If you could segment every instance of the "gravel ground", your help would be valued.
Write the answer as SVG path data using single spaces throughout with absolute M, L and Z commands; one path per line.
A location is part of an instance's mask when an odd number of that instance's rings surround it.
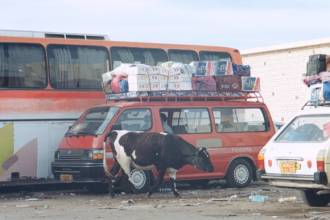
M 220 185 L 213 186 L 206 189 L 181 189 L 181 198 L 175 198 L 170 192 L 156 193 L 149 199 L 143 194 L 136 195 L 128 194 L 117 194 L 115 198 L 110 198 L 107 194 L 99 195 L 92 194 L 82 190 L 43 192 L 5 193 L 0 194 L 0 220 L 21 219 L 77 219 L 81 220 L 86 219 L 139 219 L 143 220 L 160 219 L 187 219 L 191 220 L 210 219 L 311 219 L 315 220 L 326 219 L 330 219 L 330 211 L 329 207 L 321 208 L 313 208 L 304 204 L 299 191 L 297 190 L 277 188 L 269 186 L 263 183 L 254 183 L 249 187 L 241 189 L 236 189 L 224 188 Z M 266 201 L 250 201 L 255 198 L 264 199 Z

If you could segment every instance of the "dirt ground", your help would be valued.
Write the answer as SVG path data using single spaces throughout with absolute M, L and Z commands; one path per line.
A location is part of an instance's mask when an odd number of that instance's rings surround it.
M 111 219 L 115 220 L 136 219 L 146 220 L 157 219 L 186 219 L 190 220 L 211 219 L 311 219 L 316 220 L 330 219 L 330 208 L 311 208 L 304 204 L 299 191 L 290 189 L 282 189 L 269 186 L 263 183 L 255 183 L 249 187 L 241 189 L 233 189 L 225 188 L 220 185 L 211 186 L 206 189 L 180 189 L 181 198 L 176 198 L 169 192 L 156 193 L 151 198 L 147 198 L 144 194 L 135 195 L 127 194 L 119 194 L 113 199 L 106 195 L 95 195 L 83 190 L 76 191 L 36 192 L 14 193 L 4 193 L 0 194 L 0 220 L 21 219 L 48 219 L 52 220 L 59 219 Z M 250 201 L 257 198 L 265 199 L 265 201 Z

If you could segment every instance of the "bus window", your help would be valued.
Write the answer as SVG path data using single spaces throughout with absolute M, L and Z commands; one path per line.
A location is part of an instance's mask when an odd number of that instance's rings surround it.
M 51 45 L 47 47 L 49 63 L 51 85 L 55 88 L 60 89 L 101 89 L 101 75 L 108 71 L 108 54 L 107 49 L 102 47 L 84 46 L 78 46 Z
M 205 61 L 209 60 L 214 61 L 222 59 L 220 60 L 226 60 L 231 61 L 231 57 L 229 53 L 225 52 L 221 52 L 207 51 L 200 51 L 199 53 L 200 59 L 201 61 Z
M 154 66 L 159 64 L 160 63 L 165 62 L 168 60 L 167 55 L 165 51 L 161 49 L 143 48 L 118 47 L 112 47 L 111 50 L 112 67 L 114 68 L 118 67 L 121 63 L 140 63 Z
M 168 51 L 169 61 L 179 62 L 187 64 L 191 63 L 193 61 L 198 61 L 198 56 L 196 52 L 191 50 L 183 50 L 169 49 Z
M 46 77 L 45 51 L 41 45 L 29 44 L 3 43 L 0 43 L 0 88 L 43 88 L 47 86 Z
M 250 132 L 265 131 L 268 129 L 266 125 L 267 125 L 263 112 L 260 108 L 233 108 L 228 107 L 224 108 L 217 108 L 213 109 L 213 113 L 215 121 L 217 132 Z

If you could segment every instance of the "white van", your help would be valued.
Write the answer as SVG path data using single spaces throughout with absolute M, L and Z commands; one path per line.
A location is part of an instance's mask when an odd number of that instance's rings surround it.
M 274 135 L 267 144 L 263 147 L 258 156 L 258 175 L 261 179 L 266 181 L 273 185 L 281 187 L 296 188 L 302 189 L 305 202 L 311 206 L 326 206 L 330 201 L 330 149 L 330 106 L 309 107 L 311 108 L 302 111 L 293 118 Z

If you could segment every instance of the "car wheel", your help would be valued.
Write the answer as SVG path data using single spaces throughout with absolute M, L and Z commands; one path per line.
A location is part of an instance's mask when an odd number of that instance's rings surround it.
M 133 183 L 132 183 L 129 181 L 127 176 L 125 175 L 122 179 L 121 185 L 123 186 L 123 190 L 128 193 L 143 193 L 148 192 L 150 188 L 153 181 L 153 176 L 151 171 L 146 171 L 138 169 L 132 169 L 131 174 L 131 176 Z
M 237 159 L 232 162 L 229 167 L 226 176 L 226 180 L 227 186 L 235 188 L 239 188 L 247 186 L 251 183 L 253 176 L 253 172 L 252 168 L 250 164 L 247 160 L 241 159 Z
M 310 206 L 315 207 L 322 207 L 327 206 L 330 200 L 330 194 L 326 194 L 320 195 L 317 194 L 318 190 L 309 189 L 307 190 L 303 190 L 303 198 L 304 202 Z

